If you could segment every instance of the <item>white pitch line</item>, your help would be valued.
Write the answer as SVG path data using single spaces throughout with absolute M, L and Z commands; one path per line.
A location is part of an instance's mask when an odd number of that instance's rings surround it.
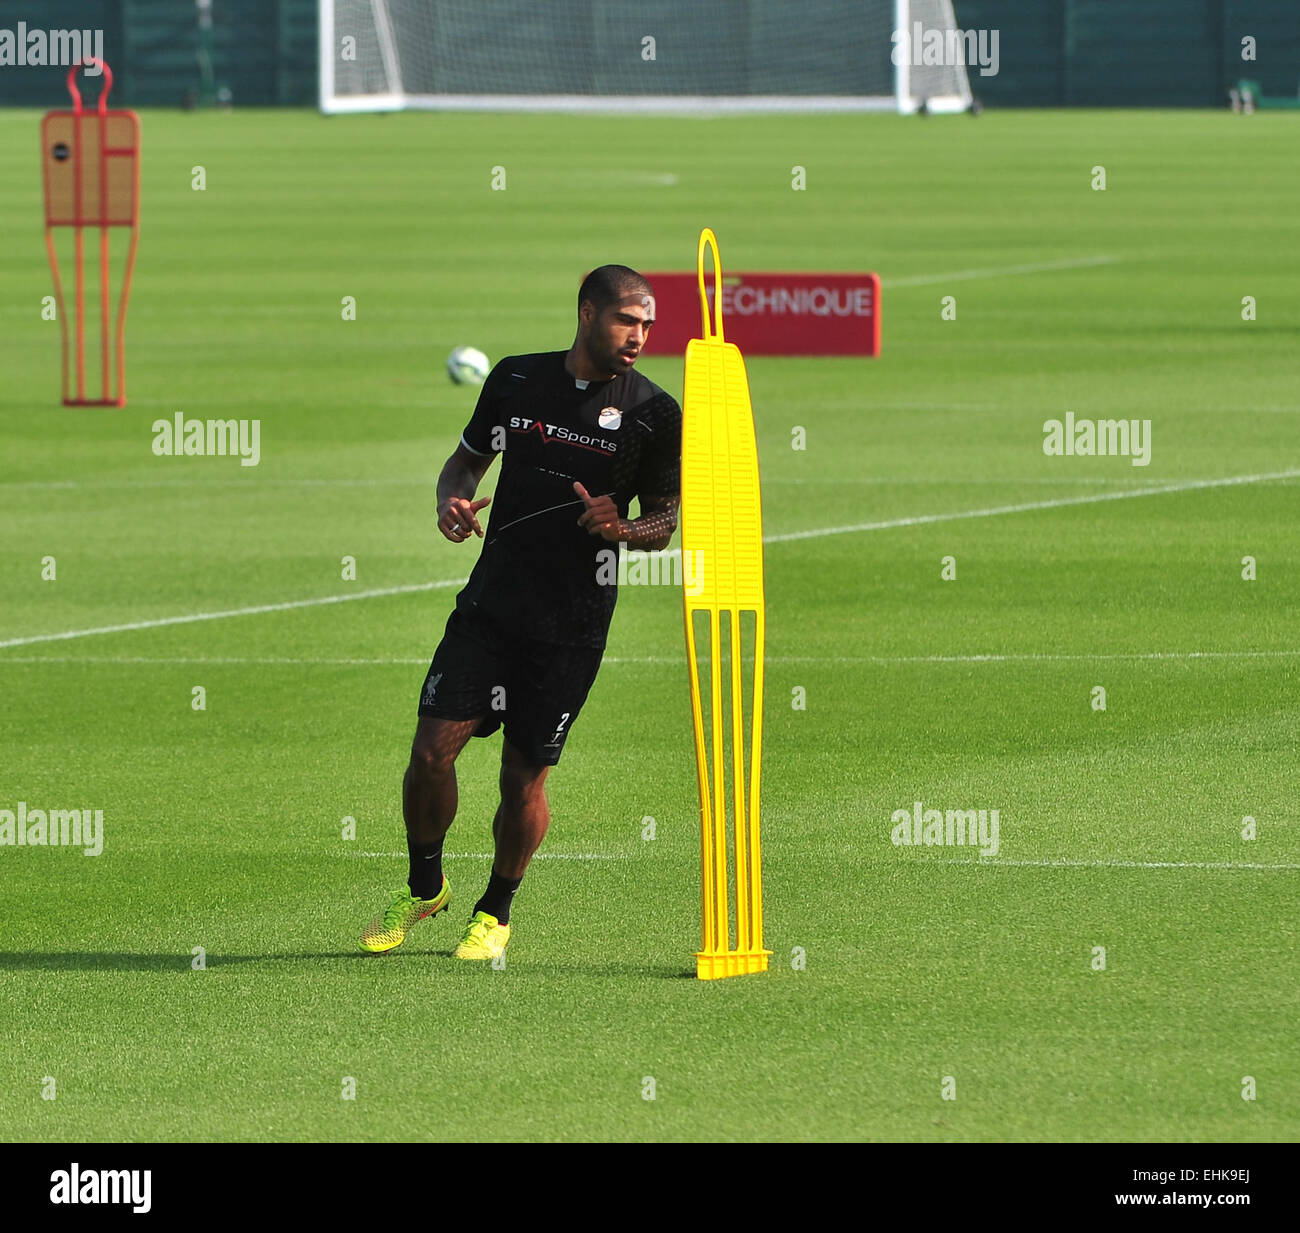
M 268 488 L 297 487 L 323 487 L 333 489 L 344 487 L 436 487 L 436 480 L 428 477 L 391 477 L 336 479 L 310 478 L 289 478 L 281 479 L 257 477 L 256 481 L 208 479 L 202 481 L 163 479 L 55 480 L 0 480 L 0 488 L 75 489 L 184 489 L 187 494 L 197 489 L 239 488 L 256 494 Z
M 1226 477 L 1117 491 L 971 510 L 963 510 L 937 514 L 912 516 L 889 520 L 765 536 L 764 543 L 788 542 L 834 535 L 871 531 L 1058 508 L 1181 492 L 1272 481 L 1300 477 L 1300 468 L 1285 471 Z
M 422 592 L 445 587 L 464 585 L 465 579 L 412 584 L 302 600 L 290 601 L 211 612 L 204 612 L 56 633 L 24 636 L 0 641 L 0 648 L 74 639 L 91 636 L 155 628 L 312 607 L 391 595 Z
M 765 536 L 763 543 L 779 543 L 831 536 L 1066 507 L 1149 496 L 1295 478 L 1300 476 L 1300 468 L 1285 471 L 1224 477 L 1011 505 L 942 513 Z M 464 584 L 465 579 L 430 582 L 219 611 L 153 619 L 110 626 L 27 636 L 0 640 L 0 649 L 94 636 L 311 607 L 377 597 L 414 593 Z M 679 548 L 664 552 L 664 557 L 681 553 Z
M 1172 661 L 1300 657 L 1300 649 L 1158 652 L 1034 653 L 892 656 L 765 656 L 765 663 L 848 664 L 965 664 L 1025 662 Z M 160 656 L 30 656 L 0 657 L 0 666 L 52 664 L 265 666 L 382 667 L 427 666 L 431 657 L 242 657 Z M 686 655 L 670 656 L 605 656 L 602 664 L 685 665 Z M 708 656 L 701 656 L 701 662 L 707 662 Z
M 1053 859 L 1049 860 L 1016 860 L 993 857 L 981 857 L 973 860 L 964 860 L 957 858 L 941 858 L 933 863 L 943 863 L 973 866 L 994 865 L 1018 867 L 1062 867 L 1160 869 L 1180 869 L 1286 871 L 1300 870 L 1300 863 L 1279 863 L 1271 864 L 1240 862 L 1175 862 Z
M 432 653 L 418 658 L 387 657 L 379 658 L 339 657 L 215 657 L 193 656 L 26 656 L 0 657 L 0 665 L 11 664 L 29 665 L 46 663 L 83 664 L 154 665 L 268 666 L 428 666 Z
M 536 852 L 532 859 L 574 860 L 579 861 L 624 860 L 629 858 L 624 854 L 591 853 Z M 409 859 L 409 852 L 344 852 L 344 856 L 356 858 Z M 443 853 L 443 859 L 471 859 L 482 860 L 495 858 L 493 853 Z
M 1057 653 L 1026 653 L 910 656 L 844 656 L 826 657 L 804 656 L 766 656 L 764 662 L 851 663 L 899 664 L 913 663 L 956 664 L 1010 662 L 1043 662 L 1146 661 L 1293 657 L 1300 656 L 1300 649 L 1246 650 L 1222 651 Z
M 1118 263 L 1121 259 L 1113 256 L 1097 256 L 1089 258 L 1066 259 L 1050 262 L 966 270 L 934 275 L 909 276 L 900 278 L 881 278 L 882 290 L 903 287 L 934 285 L 962 281 L 1104 266 Z
M 789 485 L 826 487 L 832 485 L 951 487 L 954 483 L 963 487 L 983 486 L 1008 488 L 1022 485 L 1119 487 L 1127 485 L 1140 485 L 1148 482 L 1140 477 L 1125 476 L 1111 477 L 964 477 L 960 479 L 875 476 L 852 476 L 838 477 L 806 476 L 766 478 L 762 481 L 764 489 L 774 485 Z

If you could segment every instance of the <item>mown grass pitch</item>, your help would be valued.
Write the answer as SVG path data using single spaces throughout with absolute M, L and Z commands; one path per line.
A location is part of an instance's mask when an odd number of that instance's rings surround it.
M 57 405 L 57 326 L 40 319 L 50 282 L 41 241 L 36 113 L 0 113 L 3 548 L 0 561 L 0 809 L 102 807 L 104 852 L 0 846 L 1 1136 L 8 1139 L 1289 1139 L 1297 1135 L 1297 805 L 1300 411 L 1300 231 L 1293 117 L 1190 113 L 1010 113 L 948 118 L 658 119 L 427 115 L 325 119 L 297 112 L 144 113 L 144 227 L 128 334 L 130 407 L 72 412 Z M 885 285 L 881 359 L 750 359 L 769 544 L 764 850 L 769 975 L 704 985 L 690 978 L 699 929 L 697 817 L 679 593 L 659 586 L 624 589 L 602 672 L 550 785 L 553 828 L 517 899 L 506 970 L 457 967 L 446 955 L 486 876 L 500 738 L 472 743 L 460 762 L 461 812 L 447 843 L 454 907 L 387 959 L 355 954 L 356 933 L 405 875 L 398 792 L 422 676 L 472 552 L 436 536 L 433 482 L 473 404 L 441 371 L 455 344 L 501 354 L 568 346 L 577 280 L 598 262 L 690 269 L 700 226 L 714 227 L 731 269 L 879 270 Z M 261 462 L 154 456 L 151 423 L 174 414 L 261 420 Z M 1150 419 L 1152 459 L 1045 457 L 1043 421 L 1065 415 Z M 891 844 L 891 814 L 924 807 L 999 810 L 998 852 Z M 679 394 L 681 357 L 648 355 L 644 371 Z

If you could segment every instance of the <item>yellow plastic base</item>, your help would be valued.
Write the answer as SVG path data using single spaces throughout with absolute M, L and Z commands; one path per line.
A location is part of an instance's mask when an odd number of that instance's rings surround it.
M 748 952 L 697 952 L 697 977 L 702 980 L 717 979 L 740 975 L 762 972 L 768 970 L 768 959 L 772 952 L 764 950 Z

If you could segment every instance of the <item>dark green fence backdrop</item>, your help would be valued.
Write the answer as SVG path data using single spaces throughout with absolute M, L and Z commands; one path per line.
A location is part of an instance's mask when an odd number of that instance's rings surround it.
M 179 105 L 201 89 L 198 22 L 194 0 L 0 0 L 0 29 L 16 30 L 20 20 L 30 29 L 103 29 L 104 56 L 114 71 L 113 103 L 125 106 Z M 215 83 L 228 87 L 235 106 L 314 105 L 317 95 L 317 0 L 212 0 L 212 64 Z M 46 107 L 67 105 L 61 71 L 47 68 L 0 66 L 0 103 Z
M 997 76 L 982 78 L 972 70 L 972 89 L 989 104 L 1033 106 L 1223 106 L 1227 87 L 1243 77 L 1259 81 L 1267 94 L 1296 96 L 1300 87 L 1300 0 L 954 0 L 958 23 L 965 29 L 998 29 L 1001 66 Z M 1242 62 L 1242 39 L 1250 35 L 1257 41 L 1256 61 Z
M 1300 0 L 954 0 L 958 23 L 968 29 L 997 29 L 1001 62 L 997 76 L 981 77 L 972 69 L 972 88 L 987 104 L 1004 106 L 1127 105 L 1216 107 L 1223 105 L 1227 86 L 1244 76 L 1261 82 L 1266 94 L 1295 96 L 1300 85 Z M 193 0 L 0 0 L 0 29 L 90 27 L 104 30 L 104 52 L 118 77 L 113 100 L 124 105 L 180 105 L 201 90 L 198 25 Z M 213 0 L 212 63 L 215 83 L 228 88 L 235 106 L 312 105 L 316 96 L 316 0 Z M 51 69 L 0 65 L 0 103 L 49 107 L 64 101 L 61 74 Z M 598 6 L 634 13 L 649 32 L 655 18 L 656 0 L 536 0 L 539 13 L 552 8 L 563 22 L 588 20 Z M 806 25 L 818 0 L 753 0 L 766 11 L 785 5 Z M 1257 61 L 1242 62 L 1240 41 L 1250 35 L 1257 41 Z M 489 5 L 493 0 L 431 0 L 435 3 Z M 832 6 L 841 21 L 843 0 Z

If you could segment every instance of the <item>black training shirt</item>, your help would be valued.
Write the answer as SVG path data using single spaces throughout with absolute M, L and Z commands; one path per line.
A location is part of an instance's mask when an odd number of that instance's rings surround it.
M 460 443 L 476 455 L 502 454 L 502 469 L 488 514 L 482 550 L 467 584 L 457 597 L 457 608 L 467 615 L 484 614 L 521 637 L 572 645 L 604 647 L 618 588 L 598 578 L 598 569 L 620 546 L 575 525 L 585 506 L 572 487 L 579 481 L 593 498 L 608 493 L 625 519 L 632 497 L 679 496 L 680 484 L 681 409 L 670 395 L 633 369 L 608 380 L 579 384 L 564 366 L 564 351 L 503 358 L 488 376 Z

